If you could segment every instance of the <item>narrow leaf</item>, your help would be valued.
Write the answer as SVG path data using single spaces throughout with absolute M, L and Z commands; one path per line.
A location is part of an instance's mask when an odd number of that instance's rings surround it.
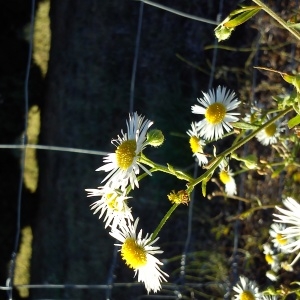
M 298 125 L 299 123 L 300 125 L 300 115 L 297 115 L 288 121 L 288 125 L 289 129 L 290 129 Z
M 202 194 L 205 198 L 206 196 L 206 187 L 208 180 L 206 179 L 205 178 L 202 182 Z
M 229 28 L 233 28 L 239 25 L 240 25 L 248 20 L 252 17 L 257 13 L 259 12 L 261 8 L 255 8 L 249 11 L 245 11 L 241 13 L 241 14 L 236 17 L 225 23 L 224 24 L 225 27 Z
M 244 122 L 235 122 L 231 123 L 232 126 L 236 128 L 248 130 L 254 130 L 258 128 L 258 126 L 248 123 Z

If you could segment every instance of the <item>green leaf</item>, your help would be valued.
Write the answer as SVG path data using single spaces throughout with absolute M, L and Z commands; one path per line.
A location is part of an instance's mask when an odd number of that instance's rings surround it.
M 297 114 L 297 115 L 288 121 L 288 125 L 289 129 L 290 129 L 298 125 L 299 123 L 300 125 L 300 115 Z
M 288 26 L 294 28 L 298 30 L 300 30 L 300 23 L 295 23 L 293 24 L 288 24 Z
M 248 20 L 261 10 L 261 8 L 255 6 L 250 8 L 245 8 L 238 10 L 240 12 L 241 10 L 241 12 L 237 17 L 232 19 L 224 24 L 225 27 L 229 28 L 233 28 L 239 25 L 240 25 Z
M 250 11 L 255 9 L 259 9 L 260 11 L 261 7 L 259 6 L 243 6 L 242 8 L 238 9 L 235 10 L 230 13 L 228 18 L 230 18 L 236 15 L 240 14 L 244 12 Z
M 244 157 L 239 157 L 235 154 L 237 153 L 232 153 L 231 157 L 236 160 L 244 162 L 245 166 L 249 169 L 255 169 L 257 166 L 257 160 L 258 160 L 256 155 L 255 154 L 251 154 Z
M 172 174 L 176 174 L 176 171 L 172 165 L 168 164 L 167 165 L 167 166 L 169 170 Z
M 300 92 L 300 75 L 291 75 L 284 73 L 282 73 L 282 76 L 285 81 L 293 85 L 296 89 L 299 94 Z
M 203 180 L 202 183 L 202 194 L 205 198 L 206 196 L 206 186 L 208 181 L 207 178 Z
M 201 184 L 202 186 L 202 194 L 205 198 L 206 196 L 206 186 L 208 182 L 211 178 L 213 174 L 212 173 L 210 174 L 204 179 L 203 180 Z
M 255 125 L 241 121 L 242 122 L 235 122 L 231 123 L 232 126 L 236 128 L 248 130 L 254 130 L 258 128 L 258 127 L 259 126 Z

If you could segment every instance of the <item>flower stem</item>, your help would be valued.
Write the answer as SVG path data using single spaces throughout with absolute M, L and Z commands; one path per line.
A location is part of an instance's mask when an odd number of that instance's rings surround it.
M 280 17 L 272 10 L 260 0 L 251 0 L 258 5 L 268 14 L 275 20 L 284 28 L 290 32 L 292 34 L 299 40 L 300 40 L 300 33 L 295 29 L 287 24 L 287 22 L 285 21 Z
M 188 181 L 189 182 L 193 181 L 193 178 L 187 174 L 182 171 L 178 170 L 174 168 L 170 165 L 168 165 L 168 167 L 158 164 L 155 163 L 149 159 L 143 154 L 142 154 L 139 161 L 151 167 L 151 172 L 159 171 L 175 176 L 179 179 Z
M 162 228 L 171 215 L 175 210 L 179 204 L 173 204 L 173 205 L 165 215 L 151 236 L 151 241 L 153 241 L 155 239 L 159 232 Z

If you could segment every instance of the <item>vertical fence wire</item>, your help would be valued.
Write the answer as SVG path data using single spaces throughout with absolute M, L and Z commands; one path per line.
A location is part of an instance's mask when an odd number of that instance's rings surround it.
M 21 152 L 20 170 L 20 174 L 18 190 L 17 201 L 16 231 L 13 251 L 11 257 L 8 275 L 7 281 L 6 283 L 9 288 L 8 292 L 8 296 L 9 300 L 13 300 L 13 289 L 16 258 L 19 246 L 21 227 L 21 212 L 22 202 L 23 182 L 23 178 L 25 166 L 26 149 L 27 139 L 28 114 L 29 108 L 29 80 L 31 64 L 32 57 L 33 43 L 34 20 L 35 18 L 35 0 L 31 0 L 30 23 L 30 28 L 29 43 L 27 61 L 24 84 L 24 132 L 21 138 L 21 143 L 24 148 Z
M 209 81 L 208 88 L 209 89 L 213 88 L 212 87 L 213 82 L 215 74 L 216 61 L 217 59 L 218 49 L 217 44 L 218 46 L 218 41 L 215 37 L 213 53 L 212 64 Z M 222 18 L 223 10 L 223 0 L 220 0 L 219 3 L 219 8 L 217 16 L 217 24 L 219 24 Z
M 139 53 L 140 46 L 141 32 L 142 28 L 143 16 L 144 2 L 140 2 L 139 12 L 138 25 L 136 37 L 135 51 L 134 56 L 132 70 L 132 74 L 130 88 L 130 93 L 129 108 L 129 112 L 133 114 L 134 106 L 134 101 L 135 87 L 136 77 L 137 65 Z

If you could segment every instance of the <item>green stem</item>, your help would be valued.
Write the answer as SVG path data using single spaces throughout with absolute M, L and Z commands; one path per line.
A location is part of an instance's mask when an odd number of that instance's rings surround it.
M 160 222 L 159 224 L 151 236 L 151 241 L 153 241 L 157 236 L 159 232 L 171 215 L 175 210 L 179 204 L 173 204 L 173 205 L 166 214 Z
M 272 10 L 260 0 L 251 0 L 258 5 L 268 14 L 274 19 L 284 28 L 290 32 L 292 34 L 299 40 L 300 40 L 300 33 L 295 29 L 289 26 L 288 26 L 287 22 L 286 22 L 280 17 Z
M 291 107 L 289 107 L 279 113 L 274 117 L 267 122 L 265 123 L 257 129 L 255 130 L 243 139 L 238 142 L 230 148 L 221 153 L 220 155 L 224 157 L 236 150 L 252 139 L 254 137 L 262 130 L 266 128 L 275 122 L 289 112 L 293 110 L 293 108 Z
M 193 181 L 193 178 L 187 174 L 182 171 L 176 169 L 170 166 L 171 167 L 168 167 L 158 164 L 155 163 L 142 154 L 139 160 L 140 162 L 145 164 L 151 167 L 152 168 L 151 172 L 159 171 L 175 176 L 179 179 L 188 181 L 189 182 Z

